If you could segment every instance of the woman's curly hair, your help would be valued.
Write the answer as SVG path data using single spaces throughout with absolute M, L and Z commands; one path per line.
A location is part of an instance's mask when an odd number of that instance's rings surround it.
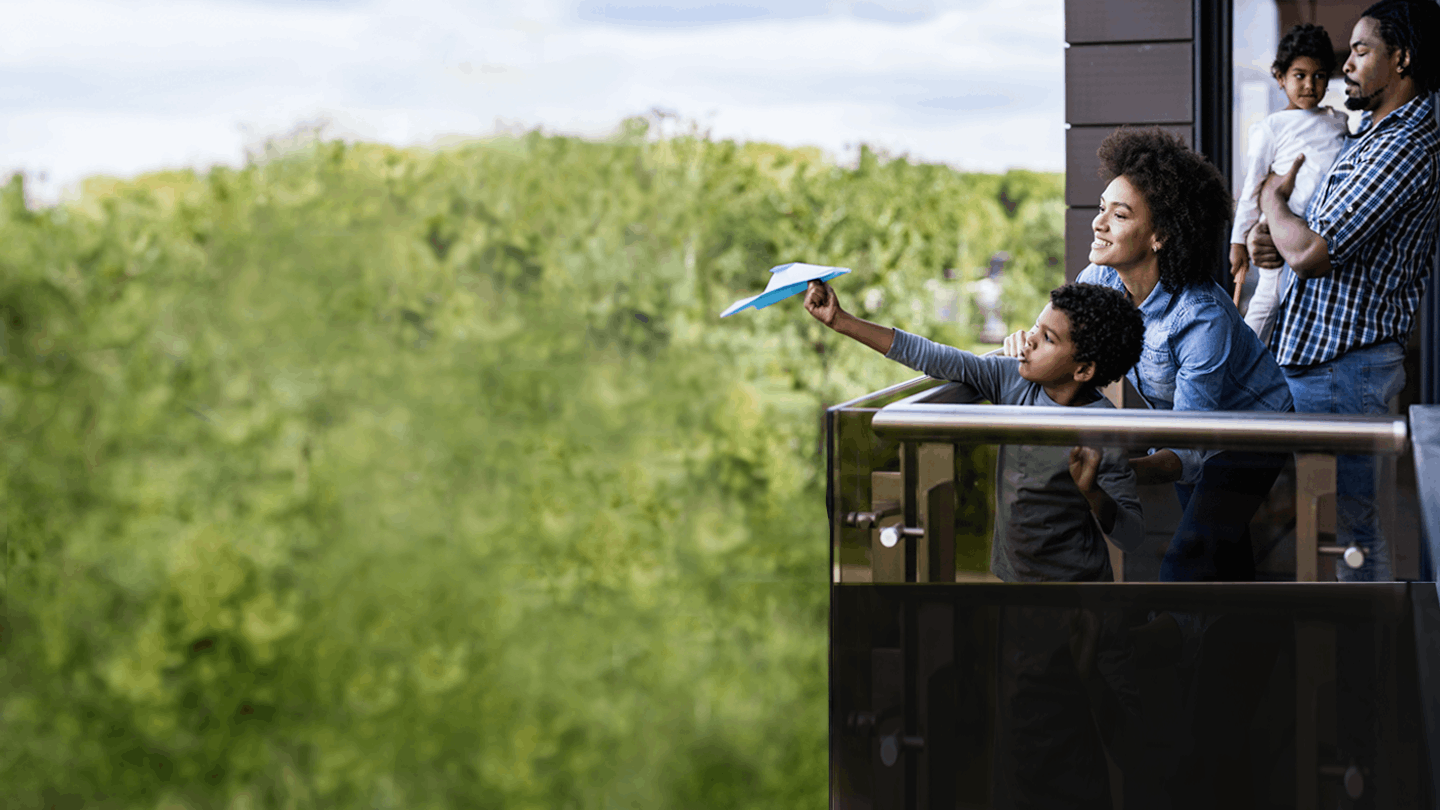
M 1335 53 L 1330 37 L 1323 27 L 1307 23 L 1292 26 L 1280 41 L 1274 62 L 1271 67 L 1272 75 L 1278 79 L 1283 78 L 1297 58 L 1308 57 L 1314 59 L 1325 73 L 1334 75 L 1336 66 Z
M 1144 329 L 1143 316 L 1123 291 L 1106 286 L 1084 283 L 1067 283 L 1049 293 L 1052 306 L 1066 314 L 1070 322 L 1070 338 L 1074 348 L 1074 360 L 1080 363 L 1093 362 L 1096 370 L 1090 384 L 1097 388 L 1119 379 L 1140 360 Z
M 1152 225 L 1162 244 L 1158 257 L 1160 284 L 1172 295 L 1187 286 L 1213 281 L 1216 267 L 1228 266 L 1225 260 L 1233 203 L 1222 175 L 1206 158 L 1189 148 L 1181 139 L 1158 128 L 1119 128 L 1103 141 L 1097 153 L 1101 163 L 1101 174 L 1109 179 L 1123 175 L 1144 197 L 1150 210 Z

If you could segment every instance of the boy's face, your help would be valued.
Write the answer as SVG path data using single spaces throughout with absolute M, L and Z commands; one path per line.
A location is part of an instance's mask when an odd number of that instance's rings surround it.
M 1027 334 L 1026 345 L 1020 356 L 1019 373 L 1025 380 L 1047 386 L 1054 386 L 1076 381 L 1085 382 L 1093 375 L 1093 363 L 1080 364 L 1074 361 L 1074 346 L 1070 336 L 1071 324 L 1068 315 L 1047 303 L 1037 320 L 1034 328 Z
M 1299 56 L 1294 59 L 1288 69 L 1277 81 L 1289 100 L 1289 109 L 1311 110 L 1318 106 L 1326 91 L 1330 75 L 1323 70 L 1317 60 L 1308 56 Z

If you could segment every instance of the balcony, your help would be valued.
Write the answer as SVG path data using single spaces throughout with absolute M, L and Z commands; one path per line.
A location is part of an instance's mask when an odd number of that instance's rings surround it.
M 1440 536 L 1440 407 L 1414 406 L 1407 416 L 1378 417 L 1072 410 L 987 406 L 967 386 L 921 378 L 830 408 L 826 417 L 831 558 L 831 804 L 838 808 L 975 808 L 1006 806 L 1025 795 L 1058 807 L 1068 801 L 1118 807 L 1433 807 L 1440 793 L 1433 751 L 1440 750 L 1440 652 L 1425 640 L 1440 637 L 1440 602 L 1423 547 L 1420 581 L 1365 584 L 1334 583 L 1334 567 L 1358 563 L 1360 550 L 1337 546 L 1334 536 L 1334 454 L 1368 453 L 1413 467 L 1430 538 Z M 995 444 L 1001 443 L 1145 447 L 1166 446 L 1291 452 L 1296 460 L 1252 526 L 1266 581 L 1247 583 L 1001 583 L 988 573 Z M 1142 494 L 1151 535 L 1168 538 L 1166 510 L 1151 508 L 1168 487 Z M 1146 568 L 1112 548 L 1112 568 L 1131 575 Z

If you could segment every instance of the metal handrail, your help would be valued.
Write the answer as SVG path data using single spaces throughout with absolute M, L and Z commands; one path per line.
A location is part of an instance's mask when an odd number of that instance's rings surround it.
M 946 405 L 903 402 L 884 407 L 873 416 L 872 429 L 883 438 L 906 441 L 961 441 L 974 443 L 1170 447 L 1186 447 L 1202 449 L 1395 455 L 1405 452 L 1408 444 L 1408 424 L 1403 416 L 1356 416 L 1262 412 L 1186 411 L 978 405 Z
M 829 407 L 827 410 L 836 411 L 851 409 L 874 407 L 882 407 L 874 403 L 884 402 L 896 397 L 909 396 L 918 392 L 930 391 L 947 385 L 946 381 L 922 375 L 852 399 Z

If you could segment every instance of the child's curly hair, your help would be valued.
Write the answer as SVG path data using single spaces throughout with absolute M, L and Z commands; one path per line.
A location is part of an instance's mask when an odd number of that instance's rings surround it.
M 1336 66 L 1335 53 L 1329 36 L 1323 27 L 1313 24 L 1303 23 L 1292 26 L 1282 38 L 1277 49 L 1276 57 L 1271 67 L 1272 75 L 1279 79 L 1283 77 L 1297 58 L 1308 57 L 1314 59 L 1327 74 L 1334 75 Z
M 1050 302 L 1054 308 L 1065 313 L 1070 320 L 1070 339 L 1074 346 L 1074 360 L 1080 363 L 1093 362 L 1096 370 L 1090 384 L 1097 388 L 1119 379 L 1139 361 L 1141 355 L 1144 329 L 1143 318 L 1139 310 L 1123 291 L 1102 285 L 1083 283 L 1068 283 L 1050 292 Z
M 1229 266 L 1225 256 L 1233 204 L 1223 176 L 1206 158 L 1189 148 L 1180 138 L 1154 127 L 1117 129 L 1104 140 L 1098 150 L 1102 176 L 1124 177 L 1143 195 L 1149 207 L 1153 228 L 1163 244 L 1158 252 L 1159 280 L 1166 291 L 1174 295 L 1186 286 L 1212 282 L 1216 267 Z

